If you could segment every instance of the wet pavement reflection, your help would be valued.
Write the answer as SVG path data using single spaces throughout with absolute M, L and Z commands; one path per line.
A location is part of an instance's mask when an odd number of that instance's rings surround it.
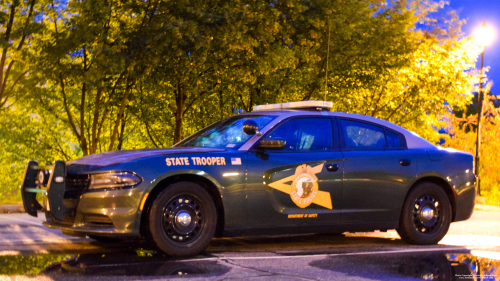
M 204 260 L 193 262 L 189 262 L 189 260 L 177 260 L 151 250 L 141 250 L 101 254 L 84 254 L 70 260 L 62 262 L 44 270 L 43 273 L 49 275 L 72 274 L 95 276 L 163 276 L 198 275 L 215 276 L 222 275 L 228 272 L 230 268 L 212 260 Z
M 205 279 L 234 278 L 243 272 L 247 276 L 260 274 L 261 279 L 272 280 L 278 276 L 299 279 L 306 277 L 321 280 L 357 280 L 366 278 L 373 280 L 472 280 L 482 281 L 500 280 L 500 260 L 496 258 L 496 252 L 460 250 L 426 251 L 424 247 L 420 253 L 411 253 L 401 250 L 374 252 L 351 252 L 324 254 L 303 254 L 292 255 L 266 252 L 238 253 L 234 252 L 216 253 L 208 253 L 190 258 L 176 259 L 150 249 L 128 247 L 124 250 L 117 250 L 98 253 L 82 253 L 0 256 L 0 275 L 42 275 L 54 280 L 65 280 L 71 277 L 93 277 L 100 276 L 107 277 L 126 276 L 185 277 L 199 277 Z
M 338 272 L 342 272 L 349 276 L 356 276 L 378 280 L 383 280 L 401 277 L 408 277 L 423 280 L 451 280 L 449 281 L 460 280 L 495 281 L 500 279 L 500 261 L 492 259 L 478 257 L 474 256 L 469 253 L 438 253 L 428 254 L 380 255 L 375 255 L 371 257 L 347 256 L 335 257 L 331 257 L 321 260 L 312 262 L 308 265 L 315 267 Z M 352 264 L 360 265 L 353 268 Z
M 53 277 L 72 275 L 97 276 L 163 276 L 200 275 L 213 276 L 222 275 L 228 272 L 230 268 L 220 264 L 216 261 L 212 260 L 202 260 L 194 262 L 185 259 L 179 260 L 159 253 L 153 250 L 138 249 L 116 252 L 83 254 L 55 255 L 54 254 L 44 255 L 10 256 L 0 256 L 0 275 L 37 275 L 41 274 Z

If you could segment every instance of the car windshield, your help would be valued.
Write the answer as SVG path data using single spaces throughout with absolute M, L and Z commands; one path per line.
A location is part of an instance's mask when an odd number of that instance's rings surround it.
M 247 120 L 251 119 L 255 121 L 260 129 L 262 128 L 278 116 L 266 115 L 237 115 L 217 122 L 199 131 L 176 145 L 176 147 L 205 147 L 227 149 L 237 149 L 247 141 L 252 136 L 243 132 L 243 123 Z

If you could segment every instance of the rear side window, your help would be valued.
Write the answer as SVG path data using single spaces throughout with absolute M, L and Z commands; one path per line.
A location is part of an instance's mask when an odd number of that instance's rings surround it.
M 389 149 L 390 148 L 401 148 L 402 146 L 401 139 L 399 135 L 393 132 L 386 130 L 387 144 Z
M 386 148 L 386 142 L 385 138 L 384 129 L 379 127 L 363 123 L 347 120 L 341 120 L 341 125 L 344 137 L 345 147 L 349 149 L 354 149 L 358 148 L 365 149 L 373 149 Z
M 375 125 L 344 119 L 340 120 L 343 136 L 345 149 L 401 149 L 406 147 L 403 137 L 397 133 Z

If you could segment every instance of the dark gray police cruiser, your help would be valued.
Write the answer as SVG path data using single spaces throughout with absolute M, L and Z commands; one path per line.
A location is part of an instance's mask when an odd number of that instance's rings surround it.
M 355 114 L 330 112 L 333 103 L 322 100 L 254 106 L 253 112 L 237 115 L 212 124 L 170 148 L 115 151 L 92 155 L 68 162 L 56 161 L 52 167 L 41 167 L 34 160 L 27 164 L 21 188 L 25 209 L 30 215 L 37 216 L 37 210 L 44 210 L 46 217 L 45 226 L 61 229 L 65 234 L 91 237 L 97 240 L 120 238 L 135 238 L 153 241 L 165 253 L 178 256 L 196 254 L 205 249 L 213 237 L 233 236 L 381 230 L 396 229 L 403 240 L 412 244 L 436 244 L 447 233 L 450 223 L 468 219 L 473 212 L 476 190 L 476 177 L 473 172 L 473 158 L 471 154 L 437 147 L 413 133 L 387 121 Z M 37 202 L 36 193 L 42 193 L 43 204 Z

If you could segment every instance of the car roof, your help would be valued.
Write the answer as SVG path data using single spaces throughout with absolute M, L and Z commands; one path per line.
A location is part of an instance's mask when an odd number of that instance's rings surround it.
M 243 113 L 242 115 L 276 115 L 280 117 L 278 118 L 267 125 L 260 131 L 264 134 L 273 127 L 284 119 L 297 116 L 330 116 L 344 118 L 348 118 L 373 123 L 383 126 L 403 134 L 405 137 L 408 148 L 423 148 L 436 149 L 437 147 L 433 144 L 419 136 L 419 135 L 400 126 L 385 120 L 374 117 L 358 114 L 341 112 L 310 110 L 279 110 L 277 111 L 263 111 Z

